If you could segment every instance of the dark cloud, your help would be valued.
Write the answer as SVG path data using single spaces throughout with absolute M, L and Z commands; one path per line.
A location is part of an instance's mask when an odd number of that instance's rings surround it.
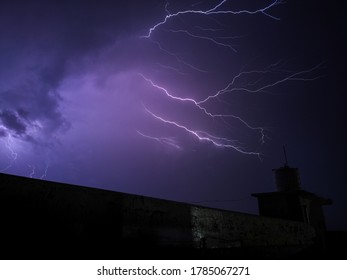
M 20 109 L 17 109 L 17 113 L 20 117 L 24 119 L 28 119 L 29 115 L 29 112 L 22 108 L 18 108 Z
M 0 90 L 0 122 L 8 129 L 18 136 L 27 139 L 36 139 L 36 142 L 40 142 L 39 137 L 46 142 L 50 142 L 50 138 L 55 133 L 61 130 L 69 127 L 69 123 L 64 117 L 60 111 L 61 102 L 61 98 L 59 94 L 53 86 L 34 74 L 33 77 L 18 81 L 19 84 L 14 86 L 13 88 L 2 92 Z
M 4 11 L 0 16 L 0 76 L 4 82 L 0 84 L 0 111 L 3 112 L 2 122 L 15 133 L 23 136 L 30 126 L 45 135 L 46 142 L 56 132 L 70 127 L 70 123 L 62 113 L 61 109 L 63 100 L 59 91 L 59 87 L 62 81 L 71 74 L 71 66 L 76 64 L 74 71 L 83 71 L 83 64 L 79 66 L 77 61 L 82 62 L 84 58 L 92 56 L 102 47 L 111 43 L 122 31 L 121 25 L 126 23 L 118 16 L 125 11 L 131 15 L 132 4 L 121 3 L 117 5 L 112 1 L 52 1 L 48 2 L 42 1 L 1 1 L 0 10 Z M 30 139 L 35 139 L 36 135 L 31 135 Z
M 346 143 L 345 138 L 336 133 L 344 126 L 338 116 L 346 102 L 339 102 L 339 110 L 332 110 L 341 92 L 343 60 L 336 56 L 345 51 L 342 44 L 336 44 L 344 34 L 340 28 L 340 36 L 335 36 L 312 7 L 330 14 L 329 19 L 337 19 L 328 6 L 310 0 L 308 5 L 295 0 L 272 11 L 282 19 L 278 22 L 263 15 L 206 18 L 186 15 L 169 19 L 167 24 L 153 33 L 153 41 L 138 38 L 148 32 L 149 27 L 165 18 L 165 1 L 159 0 L 144 1 L 132 0 L 127 1 L 93 0 L 30 1 L 2 0 L 0 6 L 0 138 L 9 136 L 0 149 L 6 157 L 0 157 L 0 165 L 6 166 L 11 147 L 18 155 L 17 165 L 7 170 L 24 176 L 31 173 L 27 166 L 42 165 L 35 170 L 43 173 L 46 167 L 41 155 L 47 152 L 47 158 L 53 159 L 49 169 L 47 179 L 124 191 L 186 201 L 248 197 L 253 192 L 273 190 L 271 169 L 282 163 L 281 150 L 283 143 L 287 144 L 293 164 L 302 170 L 303 178 L 314 192 L 330 195 L 330 191 L 323 186 L 331 186 L 331 194 L 343 198 L 333 188 L 343 188 L 337 173 L 344 174 L 340 147 Z M 288 83 L 276 90 L 277 95 L 236 93 L 210 104 L 209 110 L 216 112 L 223 106 L 223 113 L 232 113 L 245 119 L 253 126 L 268 126 L 272 131 L 264 145 L 258 144 L 259 137 L 236 120 L 229 120 L 226 129 L 223 120 L 205 118 L 201 121 L 201 110 L 192 111 L 192 104 L 173 101 L 138 76 L 139 72 L 152 79 L 175 95 L 200 99 L 226 86 L 239 71 L 265 67 L 278 61 L 284 61 L 284 70 L 305 69 L 327 59 L 325 53 L 331 53 L 337 67 L 330 66 L 331 76 L 341 78 L 329 84 L 322 79 L 309 82 Z M 181 121 L 190 128 L 212 131 L 223 137 L 234 137 L 247 147 L 251 146 L 264 152 L 264 161 L 260 162 L 257 157 L 249 157 L 228 149 L 219 149 L 197 139 L 183 130 L 155 119 L 144 110 L 144 105 L 157 114 L 171 120 Z M 241 36 L 234 42 L 237 54 L 208 41 L 190 38 L 184 34 L 167 32 L 174 29 L 187 28 L 196 35 L 213 35 L 223 38 L 230 36 Z M 238 9 L 262 5 L 270 1 L 226 1 Z M 176 0 L 167 7 L 172 12 L 191 7 L 193 1 Z M 179 59 L 208 71 L 203 73 L 181 63 Z M 54 142 L 60 140 L 61 145 L 50 145 L 49 153 L 40 144 Z M 253 211 L 257 205 L 248 202 L 241 207 L 247 211 Z M 194 8 L 209 8 L 214 1 L 204 1 Z M 211 30 L 227 27 L 221 34 Z M 235 205 L 229 204 L 222 207 L 236 210 Z M 317 170 L 327 170 L 321 174 L 323 178 L 317 176 Z M 340 45 L 341 51 L 335 51 L 334 45 Z M 332 169 L 334 161 L 341 169 Z M 322 147 L 330 147 L 326 153 L 322 152 Z M 254 83 L 266 81 L 257 78 Z M 149 136 L 144 138 L 137 131 Z M 160 42 L 163 50 L 155 42 Z
M 0 112 L 0 120 L 3 125 L 8 129 L 16 133 L 14 134 L 21 135 L 25 134 L 26 130 L 26 126 L 24 123 L 17 114 L 8 110 L 3 110 L 5 111 Z

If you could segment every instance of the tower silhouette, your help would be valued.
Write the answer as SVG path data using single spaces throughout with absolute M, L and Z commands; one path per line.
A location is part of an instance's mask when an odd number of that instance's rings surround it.
M 303 222 L 315 227 L 318 242 L 324 245 L 324 243 L 326 228 L 325 220 L 322 206 L 332 204 L 331 199 L 324 198 L 310 192 L 306 191 L 301 188 L 301 182 L 298 168 L 289 167 L 285 147 L 283 147 L 285 160 L 284 166 L 272 170 L 274 173 L 275 184 L 277 189 L 275 192 L 259 193 L 251 194 L 258 199 L 259 214 L 265 216 Z

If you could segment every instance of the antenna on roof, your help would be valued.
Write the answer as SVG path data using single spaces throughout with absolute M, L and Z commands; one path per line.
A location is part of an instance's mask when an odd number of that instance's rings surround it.
M 285 161 L 285 167 L 288 167 L 288 162 L 286 150 L 285 145 L 283 145 L 283 149 Z

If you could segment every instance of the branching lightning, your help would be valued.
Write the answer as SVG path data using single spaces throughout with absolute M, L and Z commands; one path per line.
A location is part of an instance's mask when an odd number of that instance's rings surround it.
M 173 33 L 182 33 L 187 35 L 193 38 L 201 39 L 202 40 L 206 40 L 211 42 L 219 46 L 225 47 L 228 48 L 234 52 L 237 52 L 235 48 L 231 45 L 223 43 L 218 41 L 214 38 L 206 36 L 201 36 L 193 34 L 187 30 L 175 30 L 169 29 L 171 30 L 166 30 Z M 230 38 L 232 37 L 228 37 L 228 39 Z M 226 39 L 225 37 L 224 39 Z
M 291 81 L 311 81 L 319 78 L 319 76 L 311 77 L 308 76 L 321 67 L 321 63 L 308 69 L 297 71 L 287 71 L 279 68 L 284 61 L 280 60 L 261 69 L 244 70 L 233 76 L 227 84 L 221 89 L 214 92 L 209 95 L 199 99 L 191 97 L 196 95 L 196 92 L 184 98 L 170 92 L 169 88 L 149 77 L 152 76 L 142 73 L 137 74 L 155 90 L 175 102 L 187 103 L 200 110 L 204 116 L 222 121 L 225 125 L 229 125 L 227 119 L 233 119 L 250 130 L 258 132 L 260 136 L 259 143 L 264 144 L 266 139 L 265 128 L 263 127 L 252 125 L 249 122 L 237 115 L 211 111 L 208 106 L 210 102 L 214 100 L 224 102 L 220 99 L 222 96 L 234 93 L 247 93 L 254 94 L 263 93 L 281 84 Z M 172 57 L 179 63 L 195 71 L 203 73 L 208 73 L 208 71 L 195 66 L 183 60 L 175 53 L 164 48 L 158 40 L 153 38 L 155 33 L 164 32 L 182 34 L 195 40 L 202 40 L 211 42 L 217 47 L 227 48 L 236 53 L 237 51 L 233 45 L 222 42 L 223 39 L 234 39 L 241 38 L 241 36 L 221 36 L 197 35 L 197 31 L 206 33 L 211 32 L 218 32 L 224 29 L 197 25 L 191 27 L 191 29 L 179 28 L 167 28 L 166 25 L 173 22 L 175 18 L 179 19 L 187 25 L 183 20 L 183 16 L 187 17 L 194 15 L 216 20 L 213 16 L 231 15 L 232 16 L 246 14 L 250 15 L 261 14 L 273 20 L 280 20 L 279 18 L 271 14 L 271 9 L 283 3 L 281 0 L 275 0 L 263 7 L 252 10 L 241 9 L 237 10 L 228 9 L 226 4 L 229 0 L 222 0 L 217 4 L 205 9 L 190 9 L 173 12 L 169 11 L 169 3 L 167 2 L 165 6 L 166 15 L 158 22 L 149 28 L 147 33 L 140 38 L 152 41 L 163 53 Z M 170 120 L 156 114 L 145 106 L 145 111 L 157 120 L 183 130 L 192 135 L 200 141 L 208 142 L 217 147 L 229 148 L 248 155 L 256 155 L 260 157 L 261 153 L 254 151 L 248 151 L 240 146 L 236 140 L 225 137 L 221 137 L 212 133 L 205 131 L 195 130 L 174 120 Z M 169 144 L 172 142 L 167 142 L 169 138 L 160 138 L 143 134 L 143 133 L 136 131 L 142 136 L 156 141 L 163 144 Z M 179 74 L 183 75 L 187 74 L 172 66 L 160 64 L 160 67 L 174 71 Z M 200 2 L 190 6 L 192 7 L 199 6 Z
M 284 3 L 280 0 L 277 0 L 262 8 L 253 10 L 254 11 L 248 10 L 240 10 L 236 11 L 219 9 L 229 0 L 223 0 L 218 4 L 211 8 L 207 10 L 187 10 L 179 11 L 175 13 L 170 13 L 168 10 L 166 4 L 165 9 L 167 14 L 164 19 L 151 27 L 146 35 L 141 36 L 145 38 L 150 38 L 153 32 L 154 32 L 160 27 L 164 25 L 171 19 L 178 17 L 182 15 L 196 14 L 204 16 L 219 15 L 232 14 L 230 15 L 248 14 L 252 15 L 257 14 L 262 14 L 275 20 L 279 20 L 279 18 L 274 16 L 269 13 L 269 10 L 275 6 Z
M 189 102 L 204 112 L 204 114 L 210 117 L 215 118 L 233 118 L 239 121 L 247 127 L 252 130 L 257 130 L 260 132 L 261 136 L 260 140 L 263 145 L 265 141 L 264 127 L 253 127 L 240 117 L 230 114 L 213 114 L 207 111 L 208 110 L 200 105 L 204 103 L 210 99 L 219 97 L 217 95 L 211 96 L 202 101 L 198 101 L 192 98 L 183 98 L 175 96 L 169 93 L 165 88 L 160 86 L 156 84 L 151 80 L 147 78 L 142 74 L 139 74 L 144 80 L 151 84 L 151 86 L 161 91 L 168 97 L 174 100 L 177 100 L 181 102 Z M 236 142 L 232 139 L 227 139 L 222 137 L 218 137 L 210 134 L 206 132 L 198 131 L 193 131 L 175 122 L 165 121 L 175 125 L 178 127 L 182 128 L 196 136 L 200 140 L 207 140 L 219 147 L 232 148 L 240 152 L 247 154 L 255 154 L 259 156 L 259 153 L 251 152 L 247 152 L 243 150 L 239 147 L 233 144 L 229 144 Z M 160 118 L 156 115 L 147 109 L 145 110 L 159 120 L 164 121 L 164 119 Z M 234 77 L 233 82 L 236 81 Z M 221 144 L 227 142 L 228 144 Z M 203 138 L 202 135 L 206 135 Z
M 175 148 L 176 149 L 182 149 L 176 142 L 173 138 L 161 137 L 155 137 L 147 135 L 139 131 L 137 131 L 138 134 L 142 136 L 151 140 L 153 140 L 165 145 L 168 145 Z
M 204 114 L 212 118 L 219 118 L 223 119 L 228 118 L 234 118 L 251 130 L 259 131 L 260 135 L 260 141 L 263 145 L 265 142 L 265 128 L 252 126 L 246 121 L 240 117 L 232 114 L 219 114 L 210 112 L 202 105 L 213 99 L 218 99 L 222 95 L 238 91 L 244 91 L 250 93 L 259 93 L 283 83 L 296 80 L 305 81 L 311 81 L 320 77 L 306 78 L 302 75 L 310 73 L 319 68 L 322 64 L 319 64 L 309 69 L 288 74 L 284 77 L 268 83 L 252 88 L 247 85 L 257 85 L 259 81 L 242 86 L 235 86 L 236 81 L 243 76 L 251 74 L 261 74 L 272 73 L 272 70 L 261 70 L 243 71 L 233 77 L 231 82 L 226 87 L 207 97 L 201 100 L 197 100 L 187 97 L 183 98 L 170 94 L 166 88 L 155 83 L 150 79 L 139 73 L 139 75 L 153 87 L 163 93 L 169 98 L 181 102 L 189 102 L 199 109 L 203 111 Z M 201 140 L 206 140 L 209 136 L 212 143 L 215 140 L 221 140 L 226 138 L 220 138 L 204 132 L 207 137 L 198 137 Z M 257 153 L 248 153 L 233 145 L 224 145 L 224 147 L 233 148 L 238 151 L 248 154 L 259 154 Z M 148 110 L 146 110 L 158 119 L 164 121 L 160 118 Z M 200 136 L 199 132 L 195 132 L 196 136 Z M 232 142 L 236 140 L 228 139 L 227 140 Z M 222 146 L 219 142 L 217 146 Z M 175 125 L 179 126 L 176 122 Z
M 21 147 L 22 145 L 18 139 L 14 138 L 10 132 L 6 127 L 0 125 L 0 130 L 1 128 L 5 132 L 6 138 L 3 139 L 4 146 L 7 150 L 7 156 L 10 160 L 10 161 L 5 168 L 0 169 L 0 173 L 7 171 L 12 168 L 13 168 L 16 162 L 19 157 L 19 151 L 22 151 Z M 24 164 L 31 170 L 29 171 L 31 172 L 27 173 L 27 176 L 31 178 L 35 178 L 37 176 L 38 172 L 38 164 L 32 163 L 30 164 Z M 39 178 L 41 179 L 46 178 L 49 165 L 50 164 L 46 163 L 42 174 Z M 25 161 L 24 160 L 21 153 L 21 161 Z M 33 159 L 31 157 L 30 162 L 33 162 Z M 20 164 L 18 164 L 17 168 L 19 167 L 20 169 Z
M 163 33 L 167 37 L 172 36 L 195 43 L 207 45 L 210 52 L 214 46 L 218 56 L 219 49 L 223 53 L 234 57 L 240 51 L 231 42 L 243 36 L 227 36 L 225 26 L 222 22 L 226 16 L 247 15 L 260 15 L 269 19 L 277 21 L 281 19 L 272 14 L 272 9 L 277 6 L 283 4 L 283 0 L 268 0 L 272 2 L 263 7 L 250 10 L 243 9 L 233 10 L 227 7 L 228 0 L 219 0 L 211 5 L 212 1 L 200 2 L 192 5 L 187 9 L 174 12 L 168 2 L 165 5 L 162 17 L 155 23 L 150 25 L 140 37 L 139 41 L 148 42 L 150 47 L 160 54 L 160 58 L 164 57 L 172 62 L 172 65 L 167 65 L 161 61 L 155 64 L 161 70 L 165 69 L 165 75 L 170 74 L 180 75 L 180 78 L 188 80 L 190 73 L 208 80 L 208 75 L 218 73 L 206 64 L 203 58 L 208 57 L 211 61 L 217 56 L 206 54 L 201 60 L 193 59 L 185 54 L 190 55 L 189 50 L 180 53 L 175 47 L 177 42 L 168 40 L 173 45 L 165 44 L 166 41 L 161 40 Z M 249 132 L 257 135 L 260 144 L 264 144 L 267 137 L 266 128 L 253 123 L 244 117 L 216 109 L 211 102 L 227 102 L 222 99 L 235 93 L 250 94 L 262 94 L 282 84 L 293 81 L 312 81 L 321 77 L 310 75 L 322 66 L 320 64 L 304 70 L 296 71 L 282 70 L 283 61 L 279 60 L 267 66 L 254 69 L 242 69 L 236 74 L 228 76 L 227 81 L 222 77 L 224 84 L 217 86 L 212 82 L 213 89 L 207 93 L 191 92 L 184 96 L 166 85 L 161 80 L 142 69 L 137 73 L 140 81 L 150 88 L 152 92 L 163 95 L 169 102 L 187 104 L 186 108 L 194 109 L 205 119 L 212 120 L 216 123 L 221 122 L 224 128 L 232 123 L 236 123 Z M 262 154 L 256 150 L 250 150 L 239 141 L 222 133 L 209 130 L 201 127 L 197 128 L 185 121 L 178 121 L 174 118 L 159 114 L 147 103 L 144 107 L 146 113 L 156 122 L 160 122 L 183 132 L 200 142 L 209 144 L 214 147 L 234 150 L 242 154 L 256 156 L 261 158 Z M 157 134 L 153 135 L 139 128 L 136 132 L 139 136 L 176 150 L 183 150 L 183 145 L 176 138 Z M 8 156 L 10 162 L 0 172 L 6 171 L 13 167 L 18 157 L 18 146 L 15 146 L 11 134 L 6 133 L 3 137 Z M 29 177 L 46 178 L 49 167 L 48 163 L 44 165 L 28 165 L 30 169 Z M 184 23 L 183 19 L 189 19 L 190 15 L 194 18 L 203 18 L 208 20 L 193 24 L 188 20 Z M 43 128 L 39 121 L 32 124 L 32 129 L 37 130 Z M 204 5 L 210 5 L 208 8 L 202 9 L 197 8 Z M 216 21 L 210 27 L 206 22 Z M 175 25 L 179 19 L 181 24 Z M 217 20 L 221 19 L 220 25 Z
M 10 163 L 4 168 L 0 170 L 0 172 L 2 172 L 6 171 L 12 167 L 16 161 L 18 156 L 18 154 L 14 151 L 13 144 L 13 140 L 11 135 L 9 134 L 8 133 L 7 140 L 5 141 L 5 145 L 9 152 Z
M 171 19 L 184 15 L 197 14 L 202 16 L 223 15 L 229 15 L 248 14 L 252 15 L 260 13 L 275 20 L 280 20 L 278 18 L 269 14 L 269 10 L 275 6 L 282 4 L 282 0 L 277 0 L 262 8 L 251 11 L 249 10 L 241 10 L 237 11 L 220 9 L 228 0 L 223 0 L 218 4 L 210 9 L 204 10 L 187 10 L 179 11 L 175 13 L 171 13 L 168 9 L 168 1 L 165 6 L 165 10 L 167 14 L 163 20 L 151 27 L 146 35 L 140 36 L 140 38 L 148 39 L 152 41 L 160 50 L 168 55 L 172 56 L 177 62 L 196 71 L 203 73 L 208 73 L 208 71 L 192 64 L 182 59 L 175 53 L 164 48 L 161 43 L 154 39 L 152 35 L 155 31 L 166 24 Z M 234 46 L 221 42 L 216 39 L 233 39 L 240 38 L 240 36 L 233 36 L 221 37 L 217 38 L 208 36 L 197 35 L 192 33 L 188 30 L 162 29 L 165 31 L 175 33 L 182 33 L 194 39 L 207 40 L 218 46 L 229 48 L 232 52 L 237 52 Z M 220 29 L 206 28 L 197 26 L 193 27 L 205 31 L 217 31 Z
M 30 178 L 34 178 L 34 177 L 36 170 L 36 166 L 32 165 L 28 165 L 29 168 L 31 168 L 31 171 L 29 175 Z M 47 173 L 49 166 L 47 162 L 46 164 L 42 174 L 39 178 L 40 179 L 44 179 L 47 175 Z
M 50 164 L 46 163 L 43 174 L 41 175 L 40 179 L 44 179 L 47 175 L 48 170 L 49 166 L 49 165 Z
M 167 50 L 164 48 L 162 46 L 159 42 L 152 39 L 152 38 L 148 38 L 158 47 L 159 50 L 168 55 L 172 57 L 179 63 L 193 70 L 203 73 L 208 73 L 208 71 L 200 68 L 192 64 L 187 62 L 182 59 L 176 54 Z
M 241 77 L 250 74 L 262 74 L 271 73 L 274 71 L 268 70 L 264 70 L 262 71 L 256 70 L 241 72 L 235 76 L 229 84 L 224 88 L 213 95 L 211 95 L 202 100 L 196 103 L 199 105 L 204 103 L 211 99 L 216 98 L 224 94 L 239 91 L 244 91 L 250 93 L 258 93 L 263 92 L 267 89 L 271 88 L 288 81 L 312 81 L 321 77 L 317 76 L 312 78 L 306 78 L 302 75 L 306 74 L 311 73 L 321 67 L 323 63 L 321 63 L 309 69 L 289 74 L 282 78 L 258 87 L 252 88 L 246 86 L 234 87 L 236 80 Z M 252 84 L 255 85 L 256 83 Z
M 230 142 L 231 140 L 223 138 L 207 136 L 203 136 L 203 134 L 208 135 L 208 134 L 204 132 L 200 132 L 192 130 L 185 126 L 173 121 L 167 120 L 159 116 L 158 116 L 145 107 L 145 110 L 156 119 L 163 122 L 184 130 L 198 139 L 198 140 L 208 142 L 212 144 L 217 147 L 224 148 L 230 148 L 235 150 L 241 153 L 249 155 L 257 155 L 260 159 L 261 155 L 261 154 L 257 152 L 248 152 L 243 150 L 239 147 L 235 145 L 228 143 L 222 143 L 225 142 Z
M 29 175 L 30 178 L 34 178 L 32 177 L 34 176 L 36 167 L 31 165 L 28 165 L 29 168 L 31 168 L 31 171 Z

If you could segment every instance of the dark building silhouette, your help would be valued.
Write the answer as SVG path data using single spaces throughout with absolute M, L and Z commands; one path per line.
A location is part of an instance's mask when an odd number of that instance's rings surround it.
M 290 167 L 286 163 L 284 166 L 277 169 L 273 169 L 274 173 L 277 192 L 259 193 L 253 194 L 251 195 L 258 198 L 259 214 L 263 216 L 274 217 L 282 219 L 304 222 L 314 227 L 316 231 L 316 238 L 324 247 L 325 239 L 326 226 L 322 205 L 329 205 L 333 202 L 329 199 L 323 198 L 313 193 L 301 189 L 300 175 L 298 169 Z
M 286 167 L 275 170 L 279 191 L 266 194 L 255 194 L 259 201 L 260 216 L 199 206 L 171 201 L 117 192 L 8 175 L 0 173 L 0 238 L 1 242 L 0 259 L 165 259 L 179 258 L 208 259 L 212 258 L 233 259 L 254 259 L 325 258 L 322 233 L 325 228 L 321 207 L 326 201 L 313 194 L 301 190 L 296 170 Z M 334 235 L 345 241 L 344 234 Z

